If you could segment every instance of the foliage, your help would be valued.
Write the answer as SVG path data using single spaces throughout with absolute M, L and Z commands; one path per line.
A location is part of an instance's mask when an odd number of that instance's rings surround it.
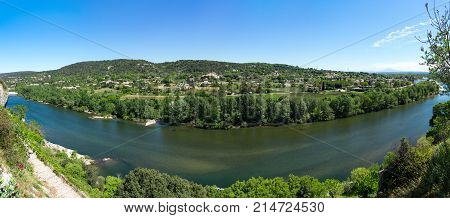
M 370 168 L 357 168 L 351 171 L 351 174 L 347 181 L 346 187 L 345 194 L 351 195 L 355 195 L 362 198 L 375 197 L 378 189 L 379 174 L 378 172 L 379 166 L 374 166 Z
M 1 175 L 1 171 L 0 174 L 0 198 L 15 198 L 20 197 L 20 194 L 16 188 L 16 185 L 14 181 L 13 180 L 7 181 L 9 182 L 4 181 L 3 177 Z
M 21 105 L 17 105 L 12 108 L 12 113 L 20 119 L 23 120 L 26 118 L 26 114 L 27 110 L 25 106 Z
M 438 104 L 433 107 L 433 115 L 430 121 L 430 125 L 431 127 L 427 134 L 428 137 L 433 137 L 433 143 L 437 144 L 438 143 L 442 142 L 449 138 L 450 134 L 450 101 L 446 101 L 448 102 Z
M 79 189 L 92 197 L 102 197 L 99 188 L 93 188 L 88 182 L 86 167 L 82 161 L 73 156 L 69 157 L 66 153 L 51 149 L 43 145 L 44 141 L 40 131 L 30 127 L 23 122 L 21 120 L 18 116 L 11 115 L 10 117 L 9 123 L 16 127 L 18 131 L 14 134 L 14 138 L 20 138 L 22 139 L 16 147 L 22 149 L 22 158 L 19 163 L 23 163 L 31 172 L 31 167 L 28 166 L 27 155 L 24 144 L 25 143 L 35 152 L 39 159 L 49 166 L 58 174 L 62 175 L 71 183 Z M 7 155 L 10 157 L 13 155 Z
M 399 149 L 394 153 L 390 153 L 386 156 L 382 166 L 382 172 L 380 178 L 378 194 L 379 197 L 444 197 L 449 196 L 450 191 L 449 180 L 450 174 L 449 159 L 450 161 L 449 150 L 449 110 L 450 102 L 446 102 L 435 105 L 433 109 L 433 115 L 430 124 L 431 127 L 427 134 L 428 138 L 419 139 L 417 146 L 411 146 L 407 141 L 403 139 Z
M 413 193 L 413 196 L 420 197 L 450 197 L 450 144 L 448 141 L 438 146 L 438 147 L 433 155 L 421 182 Z
M 13 172 L 18 172 L 22 171 L 21 167 L 22 168 L 28 171 L 32 171 L 27 161 L 28 158 L 26 149 L 23 145 L 22 147 L 20 137 L 24 134 L 24 130 L 23 130 L 21 125 L 17 125 L 18 118 L 10 115 L 6 109 L 0 109 L 0 150 L 2 150 L 4 155 L 3 156 Z
M 116 197 L 131 198 L 198 198 L 207 196 L 207 190 L 202 186 L 176 176 L 171 176 L 152 169 L 136 168 L 124 177 L 123 184 L 120 186 Z
M 120 186 L 122 185 L 123 181 L 119 178 L 111 176 L 107 176 L 105 182 L 103 194 L 104 199 L 105 198 L 111 198 L 115 196 Z
M 282 178 L 278 178 L 268 179 L 260 177 L 255 178 L 251 178 L 246 181 L 238 181 L 227 188 L 223 190 L 216 190 L 211 197 L 226 198 L 284 198 L 293 197 L 293 196 L 288 183 Z
M 402 139 L 399 150 L 383 165 L 387 166 L 383 170 L 380 177 L 380 186 L 377 194 L 381 197 L 405 197 L 410 195 L 412 191 L 420 181 L 421 178 L 425 172 L 427 164 L 431 157 L 433 149 L 429 146 L 412 147 L 406 139 Z
M 423 59 L 430 69 L 431 75 L 438 79 L 448 86 L 450 85 L 450 12 L 448 7 L 442 12 L 435 8 L 431 11 L 426 3 L 426 8 L 430 19 L 431 25 L 434 29 L 435 33 L 428 31 L 427 38 L 423 43 L 427 44 L 428 48 L 421 48 L 424 53 Z
M 335 197 L 343 197 L 344 184 L 338 180 L 334 179 L 328 179 L 322 182 L 315 178 L 310 176 L 297 176 L 291 175 L 286 178 L 277 177 L 273 178 L 267 178 L 257 177 L 242 181 L 238 181 L 223 189 L 213 186 L 201 186 L 175 176 L 170 176 L 151 169 L 144 169 L 140 168 L 132 171 L 124 178 L 123 183 L 114 197 L 150 197 L 154 198 L 161 197 L 198 197 L 221 198 L 312 198 Z
M 344 191 L 344 185 L 341 181 L 334 179 L 327 179 L 323 182 L 323 186 L 324 185 L 326 190 L 328 190 L 328 193 L 331 198 L 334 198 L 341 197 Z
M 21 197 L 43 197 L 45 194 L 36 178 L 33 175 L 32 167 L 28 162 L 28 155 L 27 148 L 23 145 L 27 143 L 27 125 L 22 122 L 20 118 L 14 115 L 8 110 L 0 108 L 0 164 L 8 169 L 8 172 L 12 174 L 15 182 L 15 190 L 19 193 Z
M 317 179 L 310 176 L 306 176 L 300 177 L 292 175 L 288 176 L 288 181 L 289 187 L 294 197 L 301 198 L 319 198 L 326 197 L 327 195 L 327 191 L 325 186 Z
M 438 92 L 438 86 L 432 82 L 422 82 L 422 83 L 396 90 L 389 89 L 377 91 L 371 91 L 360 94 L 344 94 L 334 98 L 325 98 L 321 99 L 308 97 L 294 96 L 290 97 L 286 96 L 251 94 L 244 94 L 237 96 L 225 96 L 222 90 L 211 94 L 203 93 L 188 93 L 185 97 L 175 96 L 170 96 L 159 99 L 123 99 L 117 94 L 95 93 L 85 89 L 77 90 L 68 90 L 60 89 L 50 86 L 36 86 L 18 87 L 18 91 L 25 97 L 38 101 L 42 101 L 80 111 L 90 111 L 98 114 L 114 116 L 118 118 L 131 120 L 154 119 L 159 119 L 171 125 L 191 125 L 202 128 L 225 129 L 233 127 L 241 127 L 267 125 L 280 125 L 292 123 L 301 123 L 332 120 L 332 119 L 352 116 L 358 114 L 372 112 L 423 99 Z

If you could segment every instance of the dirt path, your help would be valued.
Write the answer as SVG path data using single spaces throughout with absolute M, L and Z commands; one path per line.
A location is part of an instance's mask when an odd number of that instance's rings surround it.
M 30 153 L 28 161 L 32 165 L 34 173 L 37 179 L 41 181 L 44 185 L 48 192 L 49 197 L 54 198 L 82 198 L 82 196 L 71 186 L 66 183 L 65 180 L 55 174 L 51 168 L 45 165 L 42 161 L 38 159 L 35 153 Z

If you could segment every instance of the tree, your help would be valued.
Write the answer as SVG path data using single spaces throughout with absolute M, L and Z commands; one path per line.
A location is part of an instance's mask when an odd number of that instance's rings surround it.
M 412 194 L 413 197 L 450 197 L 450 142 L 445 142 L 439 145 L 431 160 L 426 173 L 421 181 L 421 183 L 416 190 Z
M 432 76 L 438 79 L 444 83 L 449 87 L 450 81 L 450 15 L 449 8 L 446 7 L 443 13 L 434 7 L 431 12 L 427 2 L 426 7 L 431 23 L 431 25 L 435 30 L 437 32 L 428 31 L 427 39 L 421 42 L 427 44 L 428 48 L 424 48 L 420 49 L 424 52 L 423 58 L 428 66 Z
M 226 189 L 215 194 L 215 197 L 240 198 L 281 198 L 292 197 L 289 185 L 285 182 L 283 178 L 276 178 L 270 179 L 259 177 L 255 178 L 251 178 L 245 181 L 238 181 Z
M 326 197 L 327 191 L 324 185 L 317 179 L 313 177 L 309 176 L 304 176 L 300 177 L 292 175 L 289 175 L 288 180 L 289 187 L 293 195 L 298 198 L 321 198 Z
M 378 196 L 383 197 L 410 197 L 412 193 L 419 183 L 426 170 L 433 153 L 433 148 L 427 145 L 414 147 L 410 145 L 406 139 L 402 139 L 398 152 L 389 154 L 385 160 L 384 159 L 383 168 L 380 176 Z
M 133 170 L 125 176 L 123 182 L 118 191 L 117 197 L 130 198 L 193 198 L 206 197 L 206 189 L 200 185 L 194 183 L 176 176 L 171 176 L 152 169 L 138 168 Z
M 446 101 L 448 102 L 436 104 L 433 108 L 433 115 L 430 121 L 430 125 L 431 127 L 427 134 L 428 137 L 433 137 L 433 143 L 437 144 L 438 143 L 442 142 L 449 138 L 450 132 L 450 101 Z
M 355 112 L 355 103 L 352 97 L 351 97 L 347 95 L 342 95 L 334 99 L 330 102 L 330 106 L 333 110 L 336 117 L 345 117 L 352 116 Z
M 120 186 L 122 185 L 123 181 L 119 178 L 111 176 L 107 176 L 105 182 L 103 196 L 105 198 L 111 198 L 115 196 Z
M 21 105 L 16 105 L 15 107 L 14 105 L 12 112 L 18 117 L 22 120 L 24 120 L 26 117 L 27 108 L 25 106 Z
M 344 190 L 344 186 L 343 185 L 339 180 L 333 179 L 326 179 L 323 183 L 325 187 L 328 192 L 329 196 L 332 198 L 340 197 L 342 194 Z
M 351 174 L 347 181 L 349 185 L 347 189 L 348 194 L 354 195 L 365 198 L 371 197 L 375 197 L 378 187 L 378 182 L 379 178 L 378 173 L 378 168 L 379 167 L 375 166 L 370 168 L 357 168 L 351 171 Z

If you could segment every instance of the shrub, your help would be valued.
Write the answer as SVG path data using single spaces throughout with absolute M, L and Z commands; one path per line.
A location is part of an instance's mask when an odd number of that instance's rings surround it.
M 323 184 L 328 192 L 329 197 L 334 198 L 343 196 L 342 195 L 344 190 L 344 186 L 341 182 L 341 181 L 334 179 L 326 179 L 323 183 Z
M 4 179 L 1 174 L 1 171 L 0 173 L 0 198 L 12 198 L 21 197 L 17 189 L 16 191 L 15 183 L 13 180 L 7 181 L 9 182 L 4 181 Z
M 195 197 L 193 198 L 206 197 L 207 193 L 205 188 L 200 185 L 194 183 L 176 176 L 171 176 L 167 174 L 151 169 L 137 168 L 126 175 L 123 182 L 118 191 L 117 197 L 134 198 L 188 198 Z
M 292 175 L 291 174 L 288 178 L 288 182 L 291 192 L 295 197 L 300 198 L 319 198 L 326 197 L 327 195 L 327 191 L 325 186 L 317 179 L 313 177 L 309 176 L 304 176 L 300 177 Z
M 212 197 L 233 198 L 282 198 L 293 197 L 289 189 L 289 186 L 286 181 L 282 178 L 276 178 L 270 179 L 259 177 L 255 178 L 251 178 L 245 181 L 238 181 L 227 188 L 223 190 L 220 190 L 215 187 L 211 187 L 210 190 L 214 193 Z
M 105 182 L 103 196 L 105 198 L 111 198 L 115 196 L 117 192 L 117 191 L 122 184 L 123 182 L 120 178 L 109 176 L 107 176 Z
M 365 198 L 371 197 L 375 197 L 378 187 L 379 176 L 378 171 L 378 166 L 374 166 L 370 168 L 357 168 L 351 171 L 351 174 L 347 181 L 346 194 L 350 195 L 354 195 Z

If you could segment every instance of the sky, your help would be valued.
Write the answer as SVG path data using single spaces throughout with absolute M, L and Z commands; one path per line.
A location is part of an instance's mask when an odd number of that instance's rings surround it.
M 421 65 L 421 43 L 414 37 L 424 37 L 430 28 L 428 16 L 424 14 L 387 30 L 354 45 L 307 65 L 311 61 L 414 16 L 424 12 L 426 0 L 382 0 L 372 1 L 350 0 L 240 0 L 129 0 L 125 1 L 113 0 L 0 0 L 0 73 L 30 70 L 36 71 L 56 69 L 79 61 L 102 60 L 125 58 L 130 59 L 142 59 L 154 62 L 163 62 L 189 59 L 237 62 L 259 62 L 276 63 L 333 70 L 354 71 L 427 71 L 426 67 Z M 449 0 L 436 0 L 436 5 L 443 3 Z

